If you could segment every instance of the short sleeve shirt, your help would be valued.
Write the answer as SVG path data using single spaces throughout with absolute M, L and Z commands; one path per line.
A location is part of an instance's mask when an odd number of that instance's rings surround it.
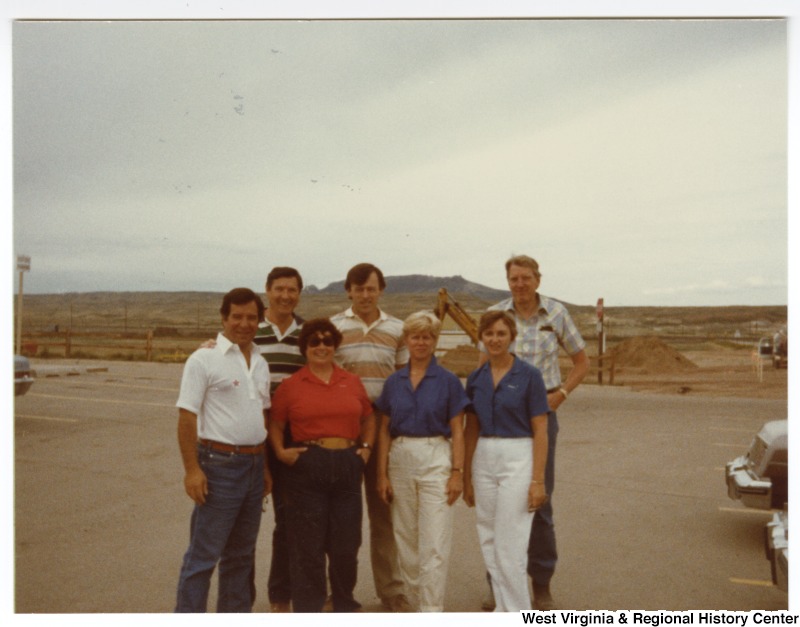
M 366 389 L 370 399 L 374 401 L 380 394 L 386 379 L 398 368 L 407 363 L 409 357 L 403 334 L 402 321 L 382 311 L 378 319 L 369 326 L 350 309 L 331 317 L 331 321 L 343 335 L 343 339 L 335 354 L 335 360 L 344 369 L 360 377 Z
M 495 389 L 489 363 L 484 364 L 470 374 L 467 381 L 466 392 L 472 404 L 471 408 L 478 417 L 481 436 L 506 437 L 532 437 L 531 417 L 548 413 L 549 409 L 546 390 L 541 373 L 534 367 L 515 357 L 512 367 Z
M 305 363 L 305 359 L 299 350 L 299 336 L 302 326 L 303 320 L 295 315 L 293 321 L 284 334 L 281 334 L 277 326 L 266 320 L 260 323 L 254 342 L 259 348 L 261 354 L 268 363 L 271 377 L 271 390 L 273 394 L 283 380 L 300 369 Z
M 585 348 L 585 342 L 565 306 L 560 302 L 539 294 L 540 305 L 536 315 L 526 319 L 517 316 L 514 307 L 513 298 L 506 299 L 488 309 L 506 311 L 513 315 L 517 326 L 517 335 L 511 347 L 512 352 L 526 362 L 540 370 L 547 389 L 551 390 L 561 385 L 561 376 L 559 364 L 559 347 L 562 346 L 568 355 L 574 355 Z
M 357 376 L 335 366 L 330 381 L 326 383 L 314 375 L 306 365 L 297 372 L 284 380 L 277 389 L 272 401 L 271 419 L 288 424 L 294 441 L 299 442 L 327 437 L 341 437 L 354 440 L 358 440 L 361 429 L 361 419 L 373 413 L 372 405 L 360 380 Z
M 266 437 L 263 410 L 270 408 L 270 396 L 269 392 L 270 376 L 267 362 L 258 356 L 258 350 L 255 344 L 251 345 L 250 368 L 239 347 L 219 333 L 214 349 L 203 348 L 196 351 L 189 357 L 184 368 L 177 406 L 196 414 L 198 418 L 198 437 L 235 445 L 252 445 L 262 443 Z
M 460 380 L 457 376 L 438 365 L 433 357 L 424 376 L 415 389 L 411 385 L 409 367 L 407 366 L 389 376 L 375 405 L 378 410 L 389 417 L 389 429 L 391 437 L 406 436 L 451 436 L 450 420 L 460 414 L 470 404 Z

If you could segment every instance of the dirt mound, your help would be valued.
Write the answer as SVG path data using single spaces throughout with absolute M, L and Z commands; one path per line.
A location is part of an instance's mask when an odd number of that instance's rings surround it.
M 477 367 L 479 356 L 479 352 L 477 348 L 471 345 L 461 345 L 448 351 L 442 356 L 436 359 L 440 365 L 460 377 L 466 377 Z
M 607 351 L 615 360 L 615 365 L 618 370 L 624 368 L 637 368 L 649 373 L 672 373 L 692 371 L 698 368 L 696 364 L 655 336 L 641 336 L 626 339 Z

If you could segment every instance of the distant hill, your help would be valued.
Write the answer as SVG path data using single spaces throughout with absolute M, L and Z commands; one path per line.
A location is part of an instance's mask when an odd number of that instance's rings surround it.
M 499 290 L 469 281 L 459 275 L 448 277 L 436 277 L 417 274 L 385 277 L 387 286 L 385 292 L 387 294 L 424 294 L 428 293 L 435 294 L 443 287 L 451 294 L 464 294 L 491 301 L 502 300 L 510 295 L 509 291 Z M 311 286 L 305 290 L 309 293 L 340 295 L 344 293 L 344 281 L 336 281 L 321 289 Z

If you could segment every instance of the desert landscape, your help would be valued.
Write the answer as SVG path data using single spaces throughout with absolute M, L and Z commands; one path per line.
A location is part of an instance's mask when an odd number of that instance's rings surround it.
M 606 307 L 604 311 L 605 350 L 601 383 L 655 392 L 777 399 L 787 397 L 787 369 L 775 369 L 768 359 L 759 359 L 754 350 L 760 338 L 770 337 L 787 322 L 787 306 L 673 307 Z M 213 337 L 219 328 L 218 309 L 222 294 L 214 292 L 102 292 L 35 295 L 25 295 L 23 318 L 23 352 L 40 359 L 99 359 L 144 360 L 148 332 L 151 338 L 150 360 L 162 362 L 182 362 L 204 338 Z M 443 365 L 464 377 L 477 362 L 477 350 L 449 316 L 445 321 L 438 354 Z M 587 343 L 592 369 L 584 384 L 599 384 L 597 316 L 595 306 L 567 304 Z M 414 311 L 436 307 L 436 292 L 396 293 L 386 292 L 380 302 L 385 310 L 401 318 Z M 306 319 L 333 314 L 349 306 L 346 294 L 304 293 L 297 312 Z M 452 294 L 453 298 L 475 321 L 493 301 L 474 294 Z M 562 367 L 566 372 L 571 361 L 562 354 Z M 68 334 L 71 354 L 64 354 Z

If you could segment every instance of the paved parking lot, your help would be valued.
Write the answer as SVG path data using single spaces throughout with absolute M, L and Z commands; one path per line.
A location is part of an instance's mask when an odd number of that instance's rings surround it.
M 763 552 L 763 529 L 771 514 L 749 510 L 727 499 L 723 475 L 724 462 L 743 451 L 762 422 L 787 416 L 787 401 L 644 394 L 622 389 L 583 385 L 561 409 L 555 501 L 560 563 L 551 587 L 560 608 L 580 610 L 787 609 L 787 596 L 771 585 L 769 564 Z M 176 441 L 176 401 L 182 365 L 114 362 L 37 362 L 39 377 L 29 393 L 15 402 L 15 610 L 22 613 L 171 612 L 179 564 L 187 543 L 191 502 L 182 490 L 182 469 Z M 446 603 L 447 611 L 478 612 L 485 585 L 473 513 L 459 500 Z M 258 551 L 256 612 L 267 612 L 266 584 L 273 522 L 270 508 L 263 521 Z M 365 528 L 356 596 L 368 611 L 380 611 L 372 585 Z

